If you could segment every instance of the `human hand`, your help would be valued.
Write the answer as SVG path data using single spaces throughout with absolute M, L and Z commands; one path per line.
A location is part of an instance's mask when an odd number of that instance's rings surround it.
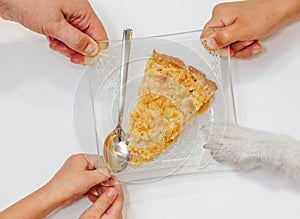
M 122 219 L 122 211 L 124 198 L 122 188 L 115 178 L 110 177 L 110 173 L 108 169 L 104 167 L 100 169 L 95 169 L 97 158 L 95 155 L 88 155 L 78 154 L 70 157 L 63 166 L 51 180 L 48 184 L 51 188 L 51 190 L 57 192 L 57 197 L 61 197 L 62 205 L 67 205 L 80 198 L 85 195 L 88 195 L 88 197 L 94 204 L 90 207 L 81 215 L 80 219 L 98 218 L 105 219 Z M 103 182 L 112 186 L 101 186 Z M 93 194 L 96 190 L 97 195 Z M 92 164 L 88 162 L 92 162 Z
M 0 0 L 0 16 L 4 19 L 15 21 L 36 32 L 47 36 L 51 48 L 69 57 L 72 62 L 77 63 L 84 63 L 84 55 L 89 56 L 93 56 L 97 54 L 99 49 L 97 43 L 94 41 L 106 40 L 107 36 L 104 27 L 87 0 L 70 0 L 66 1 L 62 0 Z
M 300 2 L 297 0 L 275 0 L 271 1 L 267 0 L 250 0 L 246 1 L 222 3 L 215 6 L 213 10 L 211 19 L 205 26 L 205 28 L 217 28 L 214 33 L 210 36 L 206 42 L 209 49 L 221 49 L 221 55 L 227 54 L 227 46 L 230 46 L 230 55 L 239 58 L 246 58 L 260 52 L 262 48 L 260 41 L 265 39 L 270 36 L 283 26 L 292 22 L 300 18 Z
M 110 186 L 100 186 L 95 189 L 98 195 L 96 195 L 91 192 L 89 192 L 88 196 L 89 198 L 94 204 L 89 208 L 81 215 L 80 219 L 98 218 L 105 219 L 122 219 L 122 211 L 124 199 L 124 197 L 121 185 L 114 178 L 110 178 L 107 184 L 112 185 Z
M 64 206 L 70 204 L 76 200 L 79 199 L 85 195 L 95 187 L 102 183 L 107 181 L 110 177 L 110 173 L 108 169 L 104 167 L 97 169 L 95 168 L 97 161 L 97 155 L 91 155 L 77 154 L 70 156 L 61 168 L 51 180 L 44 186 L 48 190 L 46 191 L 51 191 L 51 195 L 56 198 L 59 203 Z
M 97 218 L 109 219 L 122 217 L 123 194 L 121 186 L 119 185 L 112 186 L 108 188 L 101 188 L 101 183 L 108 183 L 112 184 L 110 177 L 110 171 L 106 168 L 95 168 L 97 159 L 97 155 L 90 155 L 79 154 L 69 157 L 63 166 L 51 180 L 45 185 L 8 208 L 0 212 L 0 218 L 6 219 L 31 218 L 44 218 L 53 211 L 58 208 L 70 204 L 74 201 L 88 194 L 88 197 L 96 203 L 84 213 L 82 219 L 88 218 L 85 215 L 97 215 Z M 98 196 L 96 196 L 91 193 L 96 190 L 98 192 Z

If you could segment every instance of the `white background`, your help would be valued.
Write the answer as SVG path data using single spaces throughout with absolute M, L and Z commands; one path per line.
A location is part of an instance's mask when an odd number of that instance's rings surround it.
M 14 23 L 0 20 L 0 180 L 0 210 L 5 208 L 36 189 L 48 181 L 60 167 L 68 156 L 79 151 L 74 136 L 72 118 L 72 101 L 77 82 L 84 67 L 69 63 L 66 58 L 50 50 L 44 37 L 33 33 Z M 193 218 L 299 218 L 300 210 L 299 206 L 300 196 L 299 188 L 277 174 L 261 170 L 247 172 L 234 172 L 207 174 L 197 174 L 173 177 L 154 183 L 136 186 L 128 186 L 124 188 L 126 195 L 126 202 L 123 215 L 131 219 Z M 292 135 L 299 139 L 300 103 L 298 96 L 300 92 L 300 45 L 298 41 L 300 33 L 300 22 L 287 27 L 263 43 L 264 52 L 254 58 L 246 60 L 234 60 L 232 64 L 240 125 Z M 120 39 L 122 27 L 133 27 L 136 37 L 201 29 L 209 18 L 213 6 L 220 1 L 181 0 L 165 1 L 160 0 L 144 1 L 133 0 L 119 1 L 100 0 L 91 2 L 105 26 L 111 39 Z M 78 218 L 81 212 L 91 204 L 87 200 L 82 200 L 69 207 L 60 210 L 49 217 L 54 219 L 71 218 Z

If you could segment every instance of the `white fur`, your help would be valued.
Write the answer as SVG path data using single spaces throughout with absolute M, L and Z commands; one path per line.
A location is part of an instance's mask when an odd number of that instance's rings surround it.
M 300 142 L 293 138 L 288 136 L 280 135 L 248 128 L 228 125 L 225 130 L 223 140 L 221 144 L 213 142 L 213 137 L 204 147 L 210 150 L 212 155 L 215 160 L 232 164 L 237 165 L 241 168 L 249 169 L 259 167 L 268 167 L 283 173 L 300 183 Z

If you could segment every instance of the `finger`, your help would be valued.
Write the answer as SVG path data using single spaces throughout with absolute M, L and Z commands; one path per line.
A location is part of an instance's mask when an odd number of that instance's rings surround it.
M 107 210 L 107 214 L 113 218 L 118 218 L 118 216 L 122 214 L 122 211 L 124 203 L 124 196 L 123 191 L 121 185 L 117 180 L 117 179 L 113 177 L 109 179 L 111 185 L 115 185 L 112 187 L 116 189 L 118 193 L 118 197 L 117 198 L 113 203 L 109 209 Z
M 244 49 L 245 48 L 249 46 L 255 42 L 254 40 L 249 40 L 251 41 L 239 41 L 232 44 L 230 46 L 234 51 L 235 53 L 239 51 Z
M 251 45 L 240 51 L 234 54 L 234 57 L 239 58 L 247 58 L 252 56 L 260 52 L 261 52 L 262 48 L 260 44 L 257 42 L 256 42 Z
M 88 172 L 87 174 L 90 179 L 90 187 L 94 186 L 98 184 L 103 183 L 107 181 L 109 179 L 110 175 L 109 171 L 103 168 L 95 170 L 93 170 Z M 106 173 L 103 172 L 107 171 L 106 172 Z
M 236 17 L 234 16 L 225 16 L 225 17 L 217 11 L 218 9 L 217 10 L 215 9 L 219 7 L 215 7 L 213 11 L 213 14 L 211 18 L 206 24 L 204 27 L 204 29 L 211 28 L 221 28 L 232 25 L 233 24 L 236 22 Z
M 101 218 L 105 213 L 117 197 L 118 194 L 116 189 L 112 188 L 109 188 L 106 192 L 99 197 L 96 202 L 83 213 L 80 218 L 82 219 L 97 218 Z
M 94 170 L 101 167 L 102 169 L 102 167 L 106 167 L 106 165 L 105 164 L 102 156 L 100 156 L 93 154 L 84 154 L 86 159 L 87 162 L 88 160 L 88 169 L 90 170 Z
M 61 42 L 57 40 L 50 40 L 49 43 L 49 47 L 53 50 L 58 52 L 68 57 L 71 57 L 75 55 L 76 53 L 75 51 L 71 49 Z
M 86 159 L 88 162 L 88 169 L 91 170 L 96 170 L 102 174 L 103 175 L 107 176 L 109 178 L 111 176 L 111 172 L 109 170 L 106 166 L 104 162 L 103 157 L 95 155 L 89 154 L 85 154 Z
M 91 163 L 91 169 L 95 169 L 99 166 L 105 166 L 103 159 L 103 157 L 93 154 L 85 154 L 86 159 L 89 163 L 90 165 Z
M 241 37 L 239 31 L 236 31 L 235 25 L 230 25 L 232 26 L 229 26 L 218 29 L 207 39 L 206 44 L 208 47 L 209 48 L 214 50 L 217 49 L 225 47 L 241 39 Z
M 248 29 L 246 28 L 240 28 L 245 26 L 245 25 L 242 21 L 235 19 L 237 20 L 224 21 L 224 26 L 215 30 L 213 34 L 207 39 L 206 44 L 210 49 L 219 49 L 234 43 L 238 41 L 250 41 L 252 36 L 252 35 L 248 33 Z
M 218 12 L 216 12 L 216 8 L 218 8 L 219 7 L 215 7 L 213 11 L 213 14 L 211 18 L 206 24 L 204 27 L 204 30 L 202 36 L 206 38 L 207 38 L 210 36 L 219 29 L 228 26 L 232 25 L 236 20 L 236 18 L 231 16 L 227 17 L 221 16 L 218 15 Z
M 70 56 L 70 60 L 72 63 L 79 64 L 84 64 L 85 59 L 83 55 L 78 53 L 76 53 Z
M 97 168 L 100 163 L 100 159 L 98 155 L 92 154 L 84 154 L 87 162 L 88 162 L 88 170 L 93 170 L 97 169 Z
M 93 40 L 98 41 L 107 40 L 107 35 L 104 27 L 100 20 L 93 9 L 88 1 L 83 1 L 78 4 L 64 4 L 62 10 L 65 15 L 66 15 L 66 19 L 75 27 L 82 31 L 91 37 Z
M 122 192 L 122 188 L 120 182 L 113 176 L 111 176 L 107 181 L 105 185 L 106 186 L 98 186 L 96 189 L 96 190 L 99 195 L 99 192 L 102 193 L 108 190 L 109 188 L 114 187 L 119 188 L 117 189 L 121 191 L 119 192 Z
M 120 182 L 117 180 L 115 176 L 111 176 L 105 183 L 106 184 L 100 184 L 103 186 L 98 186 L 96 189 L 97 193 L 100 194 L 106 191 L 111 187 L 120 186 L 121 186 Z M 122 189 L 121 187 L 121 191 L 122 193 Z M 116 187 L 118 188 L 120 187 Z
M 220 50 L 220 56 L 223 57 L 233 56 L 234 55 L 234 51 L 231 47 L 230 49 L 230 46 L 226 46 L 228 47 L 222 48 Z
M 89 56 L 92 56 L 97 55 L 99 49 L 97 43 L 89 36 L 70 24 L 65 20 L 62 20 L 54 29 L 51 36 L 59 40 L 65 44 L 70 48 L 81 54 Z
M 98 197 L 102 195 L 105 191 L 102 191 L 101 188 L 102 187 L 104 186 L 102 184 L 98 184 L 100 185 L 97 185 L 90 189 L 87 194 L 88 197 L 91 202 L 95 202 L 98 198 Z
M 90 201 L 94 202 L 97 197 L 101 196 L 101 194 L 105 193 L 107 190 L 113 187 L 114 188 L 117 190 L 118 194 L 117 198 L 106 212 L 111 218 L 119 218 L 122 213 L 123 206 L 124 202 L 124 196 L 123 191 L 121 185 L 117 180 L 115 177 L 111 177 L 108 181 L 107 183 L 110 185 L 112 185 L 112 187 L 105 186 L 99 186 L 96 190 L 98 194 L 98 196 L 97 196 L 94 194 L 88 195 Z
M 107 40 L 108 38 L 105 29 L 103 25 L 93 10 L 91 8 L 91 16 L 90 23 L 88 27 L 84 32 L 94 39 L 96 41 L 100 41 Z
M 201 36 L 200 38 L 204 39 L 202 38 L 208 38 L 214 34 L 217 29 L 224 27 L 225 27 L 225 24 L 221 22 L 217 21 L 219 22 L 213 20 L 214 18 L 213 16 L 209 22 L 208 21 L 206 25 L 205 25 L 201 34 Z
M 111 177 L 107 183 L 112 186 L 111 187 L 105 186 L 99 187 L 97 190 L 98 194 L 105 193 L 108 189 L 112 187 L 116 189 L 118 192 L 118 197 L 107 211 L 106 213 L 113 218 L 118 218 L 119 216 L 122 212 L 124 200 L 124 196 L 121 184 L 119 182 L 115 177 Z
M 228 10 L 226 13 L 226 6 L 225 8 L 226 3 L 222 3 L 217 5 L 213 8 L 212 16 L 210 20 L 207 23 L 204 28 L 206 29 L 209 28 L 214 28 L 214 31 L 206 38 L 208 38 L 206 42 L 207 47 L 213 50 L 223 48 L 230 45 L 230 44 L 235 41 L 233 39 L 233 35 L 228 35 L 234 33 L 232 27 L 236 23 L 237 19 L 237 17 L 232 14 L 228 13 Z
M 95 186 L 101 183 L 106 182 L 109 178 L 111 174 L 108 168 L 107 168 L 102 164 L 99 165 L 100 167 L 96 169 L 98 161 L 98 159 L 99 159 L 97 155 L 85 154 L 84 153 L 86 165 L 87 170 L 91 170 L 87 172 L 87 175 L 89 175 L 90 183 L 90 188 Z M 101 161 L 100 162 L 101 164 Z
M 84 56 L 76 52 L 68 47 L 64 44 L 58 40 L 55 39 L 51 37 L 47 37 L 47 38 L 49 42 L 49 47 L 53 50 L 58 52 L 70 58 L 70 61 L 76 64 L 84 64 Z M 90 168 L 93 169 L 93 167 Z
M 98 196 L 91 192 L 88 192 L 87 196 L 90 201 L 94 203 L 95 202 L 96 202 L 99 197 L 100 196 Z

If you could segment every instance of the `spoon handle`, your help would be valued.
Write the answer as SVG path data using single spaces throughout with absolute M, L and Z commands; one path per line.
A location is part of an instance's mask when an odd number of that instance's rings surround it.
M 121 127 L 123 118 L 124 106 L 125 103 L 126 89 L 127 82 L 128 70 L 130 51 L 131 42 L 133 30 L 129 28 L 127 28 L 123 30 L 122 48 L 121 61 L 121 76 L 120 93 L 119 112 L 118 122 L 118 126 Z

